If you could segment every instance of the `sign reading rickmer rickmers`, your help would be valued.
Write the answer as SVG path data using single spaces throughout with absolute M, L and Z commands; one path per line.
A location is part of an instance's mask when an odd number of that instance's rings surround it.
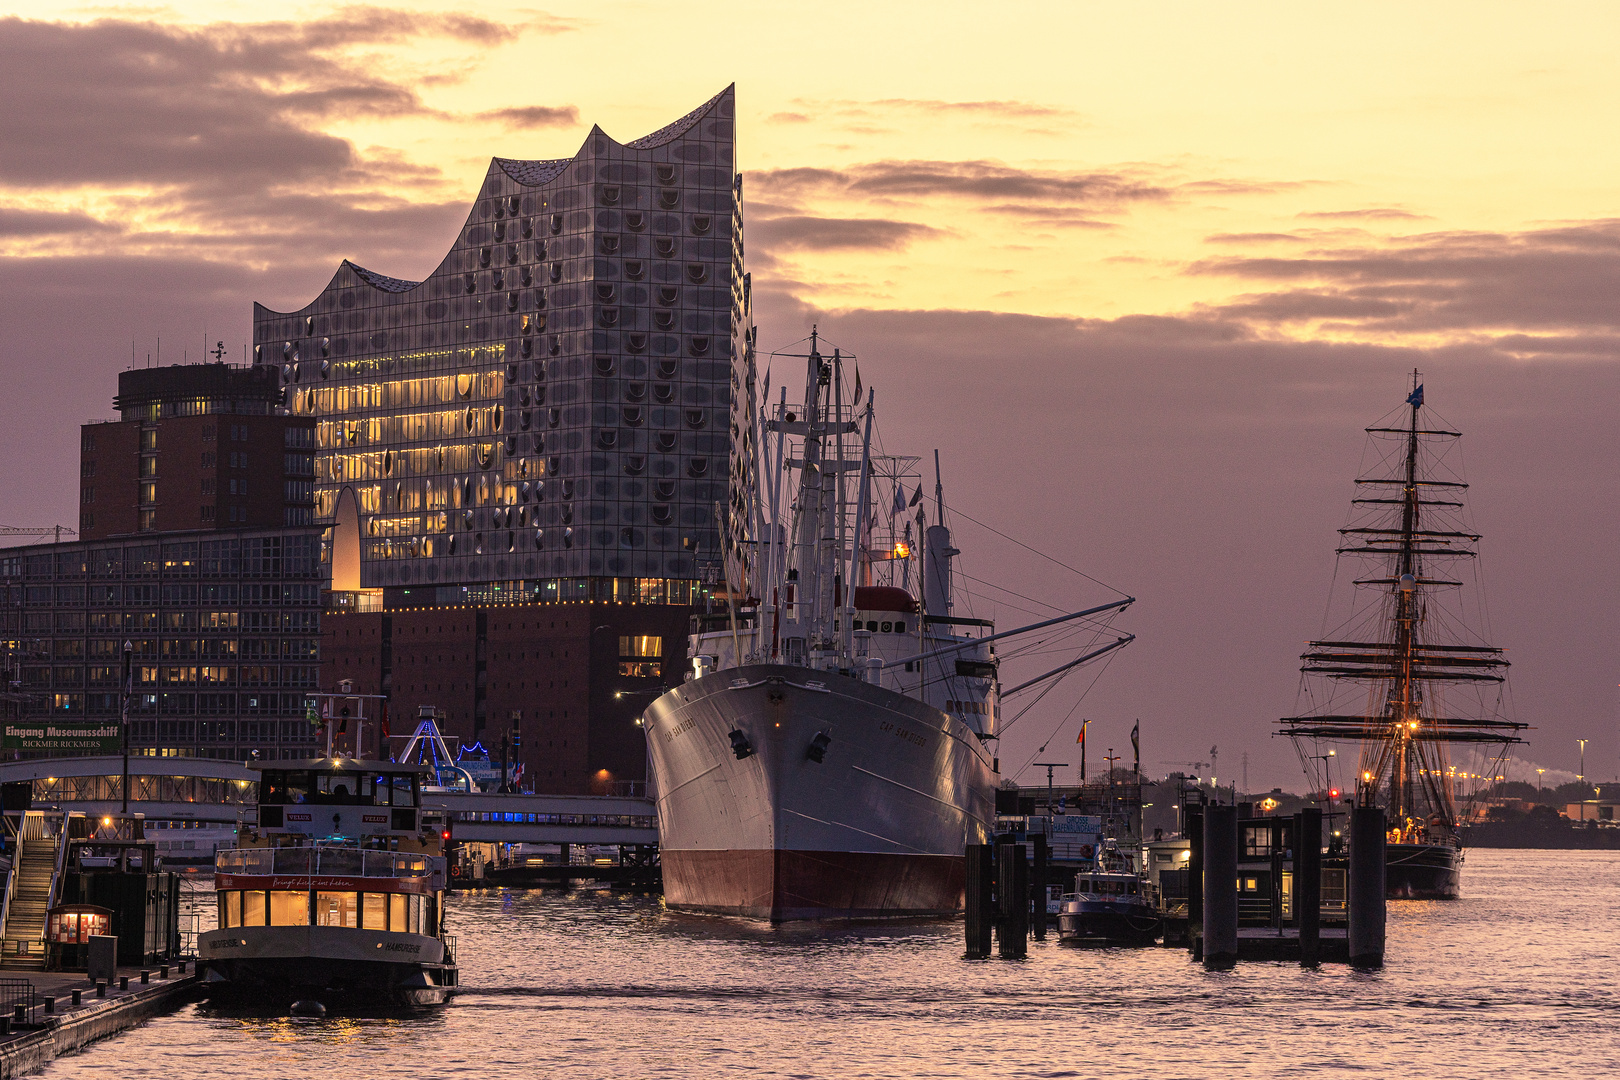
M 119 724 L 115 722 L 47 722 L 38 723 L 5 723 L 0 743 L 0 750 L 60 753 L 64 752 L 108 754 L 119 753 L 122 745 Z

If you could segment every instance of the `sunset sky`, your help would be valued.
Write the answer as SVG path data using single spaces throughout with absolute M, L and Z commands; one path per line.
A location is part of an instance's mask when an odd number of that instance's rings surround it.
M 764 351 L 794 342 L 812 326 L 860 357 L 891 449 L 941 450 L 948 500 L 966 513 L 1141 599 L 1118 626 L 1140 635 L 1075 706 L 1095 671 L 1067 682 L 1007 735 L 1003 769 L 1072 749 L 1081 717 L 1091 717 L 1094 745 L 1124 747 L 1139 716 L 1148 770 L 1219 754 L 1223 783 L 1249 758 L 1249 787 L 1301 787 L 1298 763 L 1273 721 L 1294 710 L 1300 647 L 1319 630 L 1368 426 L 1400 404 L 1418 367 L 1437 417 L 1461 432 L 1495 641 L 1510 648 L 1515 713 L 1535 727 L 1519 767 L 1572 775 L 1585 736 L 1589 777 L 1617 773 L 1617 453 L 1620 449 L 1620 156 L 1612 138 L 1620 96 L 1620 9 L 1611 4 L 1362 4 L 1334 11 L 1295 4 L 611 3 L 528 6 L 14 5 L 0 25 L 0 363 L 12 386 L 3 430 L 5 524 L 74 522 L 78 423 L 110 414 L 117 371 L 154 353 L 173 363 L 220 339 L 239 362 L 256 300 L 284 310 L 307 303 L 345 257 L 392 277 L 422 278 L 447 250 L 491 157 L 568 157 L 593 124 L 626 142 L 662 126 L 736 82 L 747 249 Z M 957 534 L 968 572 L 1054 606 L 1097 602 L 1106 592 L 969 525 Z M 1031 605 L 986 592 L 973 607 L 1013 626 Z

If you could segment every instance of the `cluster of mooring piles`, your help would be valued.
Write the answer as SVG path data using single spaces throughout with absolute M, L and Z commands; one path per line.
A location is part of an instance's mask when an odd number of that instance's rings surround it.
M 1211 969 L 1229 968 L 1239 960 L 1296 960 L 1306 967 L 1332 961 L 1367 967 L 1381 966 L 1385 949 L 1385 826 L 1381 807 L 1356 807 L 1351 811 L 1348 855 L 1329 854 L 1334 866 L 1324 866 L 1321 810 L 1310 807 L 1289 818 L 1240 819 L 1236 805 L 1187 806 L 1186 834 L 1190 841 L 1185 938 L 1190 954 Z M 1332 924 L 1324 925 L 1324 913 L 1343 913 Z M 1324 898 L 1326 882 L 1334 895 Z
M 1247 805 L 1187 804 L 1183 840 L 1155 841 L 1144 855 L 1177 866 L 1152 873 L 1131 867 L 1126 850 L 1110 842 L 1095 851 L 1094 864 L 1082 869 L 1058 906 L 1061 942 L 1076 945 L 1164 944 L 1184 947 L 1209 969 L 1227 969 L 1240 960 L 1296 961 L 1307 967 L 1333 961 L 1365 967 L 1381 966 L 1385 952 L 1386 838 L 1383 809 L 1372 806 L 1351 809 L 1347 839 L 1337 822 L 1330 837 L 1324 837 L 1324 812 L 1311 807 L 1291 816 L 1250 816 Z M 997 843 L 966 847 L 966 958 L 1025 958 L 1030 937 L 1044 941 L 1052 916 L 1050 880 L 1071 870 L 1054 864 L 1046 838 L 1034 833 L 997 836 Z

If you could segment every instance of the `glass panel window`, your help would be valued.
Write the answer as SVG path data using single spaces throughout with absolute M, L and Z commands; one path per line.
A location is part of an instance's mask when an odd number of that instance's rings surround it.
M 358 893 L 350 892 L 317 892 L 316 897 L 315 925 L 330 926 L 357 927 L 359 910 Z
M 300 926 L 309 924 L 309 897 L 306 891 L 279 891 L 270 893 L 270 926 Z
M 225 928 L 236 927 L 242 925 L 242 892 L 237 890 L 229 890 L 219 893 L 219 913 L 220 927 Z
M 362 927 L 368 929 L 387 929 L 386 919 L 387 915 L 387 895 L 380 893 L 367 893 L 362 895 L 363 900 L 362 909 Z
M 266 893 L 259 891 L 251 891 L 243 893 L 242 926 L 261 926 L 266 925 Z
M 388 894 L 389 908 L 389 929 L 398 932 L 406 930 L 407 926 L 407 895 L 400 893 Z

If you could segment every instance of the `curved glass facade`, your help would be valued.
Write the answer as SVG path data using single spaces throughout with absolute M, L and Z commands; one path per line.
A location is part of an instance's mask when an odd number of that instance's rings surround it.
M 322 294 L 300 311 L 279 314 L 256 304 L 254 363 L 279 367 L 290 413 L 316 420 L 316 513 L 330 554 L 340 501 L 352 493 L 358 510 L 362 588 L 609 578 L 712 580 L 721 556 L 721 532 L 741 538 L 740 502 L 732 494 L 748 466 L 753 364 L 748 285 L 743 269 L 741 181 L 735 170 L 733 91 L 729 88 L 680 121 L 643 139 L 623 145 L 594 128 L 575 157 L 548 161 L 494 159 L 466 224 L 444 262 L 422 283 L 385 277 L 345 262 Z

